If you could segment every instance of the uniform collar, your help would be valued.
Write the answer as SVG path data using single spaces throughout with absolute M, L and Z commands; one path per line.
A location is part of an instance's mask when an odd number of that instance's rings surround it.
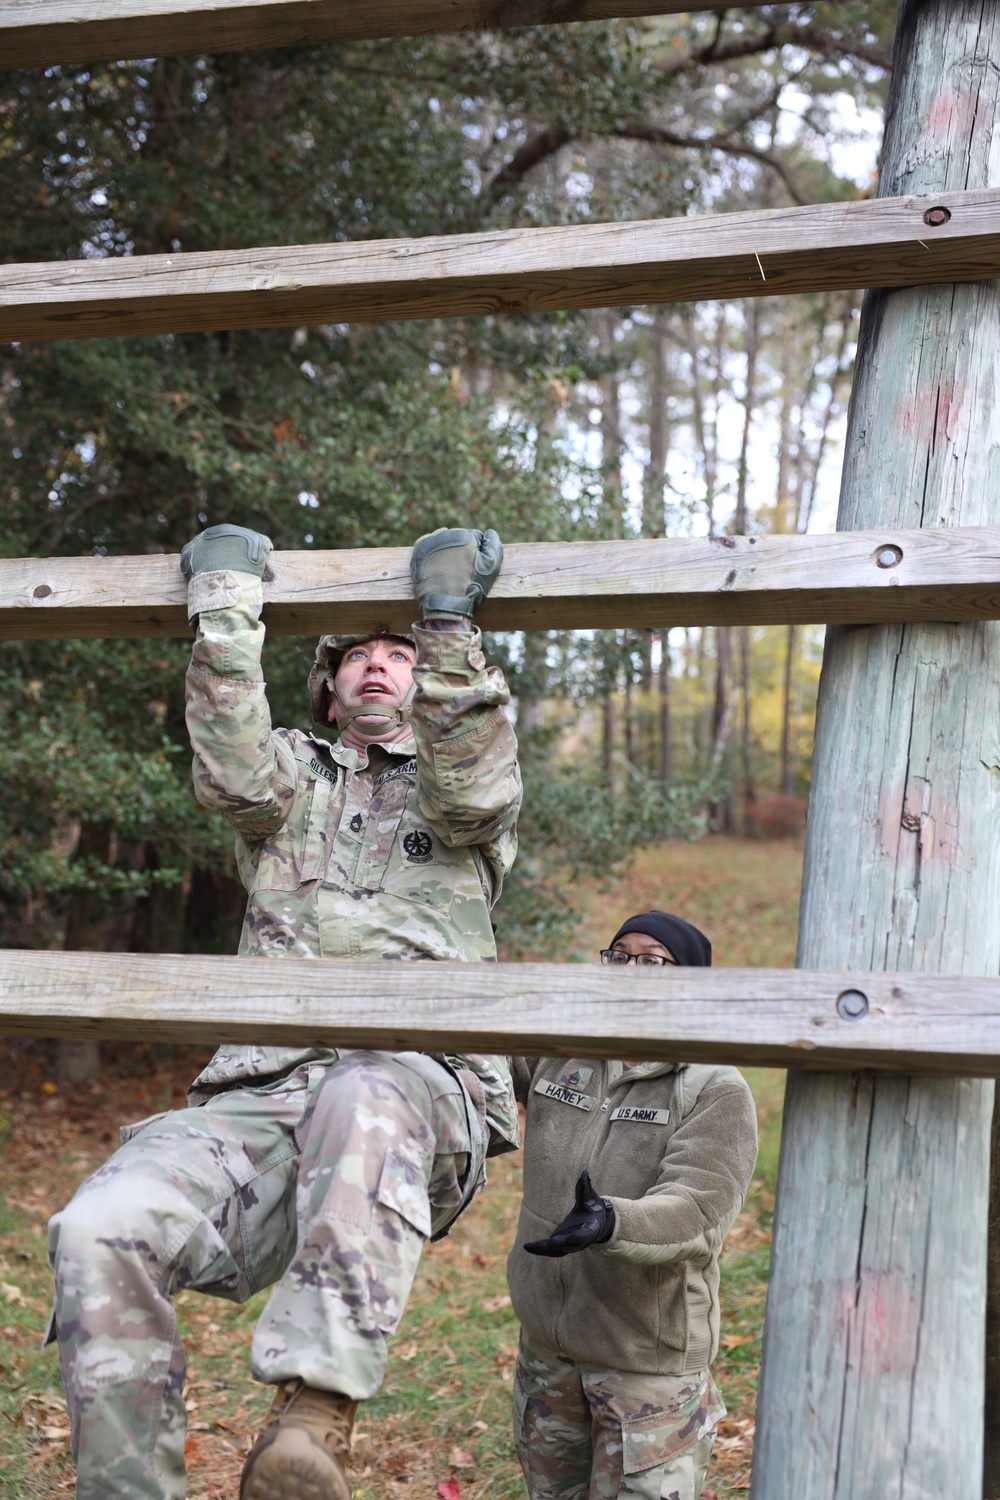
M 656 1078 L 681 1071 L 687 1067 L 687 1063 L 670 1061 L 662 1062 L 648 1061 L 628 1069 L 620 1059 L 609 1063 L 609 1075 L 608 1084 L 609 1088 L 615 1088 L 624 1083 L 630 1084 Z
M 315 731 L 309 735 L 313 742 L 324 747 L 337 764 L 350 771 L 357 771 L 368 767 L 368 756 L 366 751 L 362 759 L 362 752 L 345 745 L 339 737 L 334 741 L 323 737 Z M 385 752 L 402 760 L 412 759 L 415 751 L 415 741 L 412 732 L 402 740 L 389 745 L 382 745 L 378 747 Z

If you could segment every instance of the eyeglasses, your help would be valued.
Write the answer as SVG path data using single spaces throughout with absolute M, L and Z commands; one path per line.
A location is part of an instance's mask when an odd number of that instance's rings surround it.
M 666 965 L 677 966 L 677 961 L 664 955 L 654 953 L 630 954 L 623 950 L 614 948 L 600 951 L 601 963 L 606 966 L 625 966 L 632 962 L 638 967 L 657 967 Z

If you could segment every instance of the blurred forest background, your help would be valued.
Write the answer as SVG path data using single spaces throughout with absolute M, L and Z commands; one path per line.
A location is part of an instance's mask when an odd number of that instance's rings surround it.
M 230 518 L 266 531 L 280 549 L 404 545 L 439 524 L 494 525 L 508 542 L 832 529 L 841 438 L 855 347 L 858 297 L 833 295 L 547 316 L 259 331 L 8 346 L 0 350 L 0 552 L 6 556 L 174 552 L 201 527 Z M 870 195 L 895 15 L 894 0 L 821 0 L 640 21 L 6 74 L 0 80 L 0 255 L 10 262 L 420 235 L 786 206 Z M 494 637 L 489 648 L 511 675 L 527 786 L 521 857 L 498 917 L 505 956 L 560 954 L 576 916 L 572 895 L 578 874 L 613 877 L 641 845 L 718 830 L 767 838 L 799 832 L 805 807 L 822 633 L 795 627 Z M 184 641 L 4 644 L 1 653 L 0 945 L 152 951 L 233 951 L 243 905 L 227 829 L 195 806 L 183 718 Z M 312 641 L 271 643 L 264 661 L 276 723 L 308 723 L 305 683 Z

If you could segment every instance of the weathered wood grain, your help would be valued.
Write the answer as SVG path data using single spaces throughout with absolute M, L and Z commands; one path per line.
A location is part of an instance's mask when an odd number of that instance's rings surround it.
M 672 1058 L 757 1064 L 996 1076 L 1000 1073 L 1000 981 L 750 969 L 615 973 L 593 964 L 421 964 L 0 950 L 0 1033 L 93 1039 L 139 1037 L 145 1040 L 403 1048 L 598 1057 Z M 845 993 L 865 995 L 868 1010 L 858 1019 L 845 1018 L 837 1003 Z
M 249 50 L 431 34 L 679 13 L 693 9 L 716 11 L 729 8 L 730 0 L 620 0 L 365 0 L 364 5 L 350 5 L 341 0 L 98 0 L 8 0 L 0 6 L 0 68 L 18 68 L 208 51 Z
M 987 190 L 638 222 L 494 231 L 419 239 L 0 265 L 0 340 L 42 340 L 310 323 L 342 323 L 527 312 L 971 280 L 1000 276 L 1000 191 Z M 937 206 L 950 215 L 943 225 L 926 224 L 924 215 Z
M 941 1495 L 981 1500 L 986 1221 L 992 1084 L 870 1076 L 809 1077 L 794 1071 L 788 1081 L 757 1425 L 753 1499 L 904 1500 Z M 1000 814 L 1000 630 L 996 624 L 933 625 L 924 623 L 828 631 L 814 753 L 799 945 L 802 966 L 886 969 L 907 985 L 916 971 L 996 975 L 1000 969 L 1000 862 L 996 855 Z M 864 301 L 838 526 L 986 524 L 1000 520 L 997 368 L 1000 363 L 1000 298 L 996 284 L 872 293 Z M 903 0 L 879 191 L 889 193 L 1000 184 L 1000 3 L 995 0 Z
M 822 622 L 1000 618 L 1000 528 L 980 528 L 836 533 L 831 535 L 736 537 L 510 545 L 501 576 L 477 617 L 486 629 L 537 629 Z M 176 555 L 0 560 L 0 639 L 118 638 L 148 636 L 187 636 L 186 592 Z M 297 634 L 369 628 L 376 621 L 395 629 L 406 629 L 414 617 L 407 548 L 275 553 L 265 591 L 265 620 L 272 634 Z

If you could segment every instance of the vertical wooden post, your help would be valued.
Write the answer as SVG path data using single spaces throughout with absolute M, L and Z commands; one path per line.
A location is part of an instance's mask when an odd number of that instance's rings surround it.
M 992 1125 L 988 1235 L 985 1388 L 984 1457 L 983 1500 L 1000 1500 L 1000 1094 L 995 1099 Z
M 758 1417 L 752 1500 L 981 1500 L 988 1149 L 993 1087 L 976 1082 L 791 1074 L 788 1085 Z M 996 974 L 1000 965 L 1000 625 L 843 627 L 828 632 L 818 714 L 798 956 L 801 966 Z M 845 528 L 1000 523 L 1000 297 L 997 282 L 868 294 L 864 304 L 838 526 Z M 1000 0 L 902 0 L 879 189 L 882 195 L 1000 185 Z

